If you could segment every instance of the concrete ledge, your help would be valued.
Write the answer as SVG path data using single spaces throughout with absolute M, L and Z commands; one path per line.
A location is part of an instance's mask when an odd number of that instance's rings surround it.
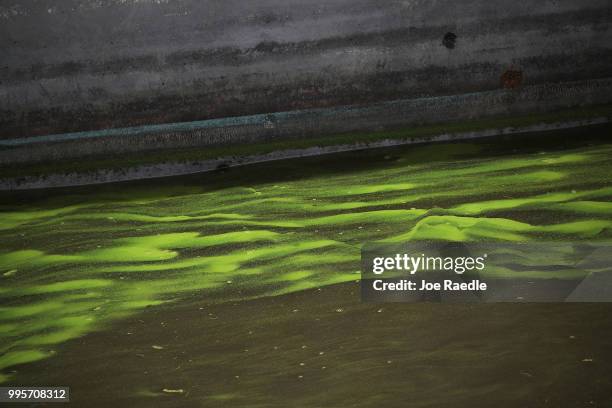
M 284 112 L 191 122 L 156 125 L 0 140 L 0 165 L 23 163 L 50 162 L 104 155 L 125 154 L 157 150 L 199 147 L 240 146 L 291 140 L 299 140 L 308 146 L 310 139 L 315 143 L 322 137 L 353 132 L 376 132 L 435 124 L 455 123 L 491 117 L 507 117 L 531 114 L 543 114 L 569 108 L 608 104 L 612 102 L 612 78 L 599 79 L 550 84 L 534 85 L 511 90 L 498 90 L 447 96 L 398 100 L 373 104 L 366 106 L 352 106 Z M 565 117 L 557 120 L 562 121 L 573 119 Z
M 86 185 L 191 174 L 216 170 L 220 168 L 233 167 L 284 159 L 306 157 L 365 149 L 434 142 L 444 142 L 514 134 L 548 131 L 566 129 L 610 123 L 610 117 L 599 117 L 590 119 L 550 123 L 543 123 L 518 127 L 510 127 L 451 133 L 443 133 L 421 138 L 404 138 L 386 139 L 370 142 L 327 146 L 323 147 L 316 146 L 307 148 L 281 150 L 268 153 L 242 156 L 229 156 L 213 159 L 199 160 L 187 162 L 171 161 L 161 163 L 124 168 L 108 169 L 102 168 L 87 172 L 78 172 L 56 173 L 32 176 L 12 177 L 0 179 L 0 190 L 22 190 Z

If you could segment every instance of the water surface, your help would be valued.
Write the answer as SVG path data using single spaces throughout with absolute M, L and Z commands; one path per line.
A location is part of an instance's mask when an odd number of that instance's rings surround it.
M 612 235 L 612 145 L 606 143 L 607 128 L 593 128 L 574 132 L 467 143 L 425 145 L 345 154 L 306 160 L 292 160 L 202 175 L 114 185 L 3 195 L 0 210 L 0 373 L 3 382 L 60 380 L 55 373 L 30 371 L 38 364 L 67 368 L 71 360 L 100 362 L 91 353 L 101 353 L 99 344 L 88 349 L 78 346 L 80 338 L 93 339 L 134 331 L 124 325 L 144 313 L 175 313 L 176 308 L 194 301 L 204 302 L 195 309 L 242 303 L 258 299 L 291 299 L 297 293 L 312 294 L 302 298 L 305 310 L 280 316 L 255 308 L 247 320 L 264 325 L 271 318 L 288 328 L 297 324 L 303 331 L 331 329 L 314 325 L 317 289 L 326 288 L 343 293 L 334 313 L 365 308 L 341 289 L 358 278 L 360 246 L 367 241 L 448 240 L 550 241 L 609 240 Z M 393 309 L 403 324 L 432 334 L 444 328 L 437 319 L 454 310 L 402 305 Z M 406 340 L 391 316 L 371 329 L 392 331 L 377 351 L 386 355 L 395 336 L 400 344 Z M 142 377 L 124 391 L 131 396 L 169 396 Z M 193 327 L 193 336 L 206 332 L 209 314 L 187 318 L 182 333 Z M 442 358 L 469 365 L 470 340 L 466 333 L 466 344 Z M 229 356 L 221 350 L 205 348 L 194 353 L 219 365 Z M 178 352 L 189 353 L 193 340 L 164 338 Z M 272 333 L 257 339 L 255 347 L 273 348 L 279 338 Z M 510 309 L 490 309 L 488 319 L 513 319 Z M 344 341 L 349 329 L 334 330 L 331 343 Z M 220 344 L 231 344 L 233 333 L 215 332 Z M 217 401 L 243 401 L 229 391 L 216 396 Z M 348 369 L 353 382 L 369 364 Z M 242 308 L 234 323 L 242 328 L 247 310 Z M 602 309 L 582 309 L 576 317 L 600 313 Z M 122 338 L 122 351 L 133 348 L 130 338 Z M 301 406 L 319 406 L 322 400 L 304 400 Z M 419 378 L 415 384 L 435 383 L 434 372 L 429 379 Z M 560 326 L 564 317 L 556 308 L 553 317 Z M 263 353 L 258 356 L 260 370 L 268 364 Z M 148 348 L 161 342 L 154 338 L 145 339 Z M 351 390 L 356 385 L 343 383 L 338 389 Z M 365 348 L 371 353 L 375 343 L 369 340 Z M 378 315 L 367 315 L 366 326 Z M 494 387 L 480 390 L 494 395 Z M 451 330 L 464 331 L 458 322 Z M 357 354 L 344 357 L 346 365 Z M 425 353 L 436 360 L 434 349 Z M 206 388 L 206 399 L 215 393 Z M 549 313 L 536 308 L 533 313 Z M 472 341 L 481 340 L 484 332 Z

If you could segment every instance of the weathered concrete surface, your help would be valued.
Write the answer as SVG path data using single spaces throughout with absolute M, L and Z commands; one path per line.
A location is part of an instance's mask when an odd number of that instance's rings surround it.
M 442 133 L 426 138 L 411 138 L 407 139 L 395 138 L 366 143 L 358 143 L 320 147 L 316 146 L 307 148 L 282 150 L 269 153 L 237 156 L 230 156 L 186 162 L 169 160 L 165 162 L 115 169 L 101 168 L 91 171 L 69 172 L 59 172 L 41 175 L 23 175 L 19 177 L 0 178 L 0 190 L 25 190 L 46 188 L 79 186 L 155 178 L 161 177 L 185 175 L 212 171 L 226 168 L 293 158 L 299 158 L 366 149 L 437 142 L 445 142 L 506 135 L 578 128 L 601 125 L 611 123 L 609 118 L 602 117 L 592 119 L 504 128 L 495 128 L 477 131 L 471 131 L 451 133 Z
M 74 131 L 215 118 L 383 101 L 460 94 L 567 81 L 579 81 L 608 77 L 612 71 L 612 7 L 608 0 L 414 0 L 396 1 L 358 0 L 259 0 L 255 1 L 147 0 L 0 0 L 0 138 L 5 139 Z M 549 108 L 543 101 L 538 110 Z
M 350 132 L 372 132 L 455 122 L 469 122 L 474 119 L 492 117 L 536 115 L 577 106 L 588 106 L 612 101 L 612 77 L 602 79 L 522 86 L 516 89 L 502 89 L 457 95 L 397 100 L 373 103 L 366 106 L 347 106 L 283 112 L 190 122 L 155 125 L 7 139 L 0 139 L 0 165 L 10 165 L 98 156 L 124 155 L 154 150 L 244 144 L 259 144 L 296 139 L 307 141 L 314 146 L 322 135 L 335 135 Z M 570 112 L 561 114 L 554 122 L 568 121 L 575 119 Z M 587 117 L 599 120 L 603 113 L 596 109 L 591 113 L 587 108 Z M 608 119 L 612 110 L 608 108 L 604 117 Z M 159 175 L 168 175 L 160 171 Z

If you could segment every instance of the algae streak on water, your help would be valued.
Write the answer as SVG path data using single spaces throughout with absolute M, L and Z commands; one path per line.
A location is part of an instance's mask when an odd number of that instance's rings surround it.
M 176 179 L 164 183 L 130 184 L 87 190 L 69 190 L 64 194 L 20 203 L 9 197 L 1 209 L 0 234 L 0 298 L 0 360 L 1 380 L 8 380 L 13 366 L 52 356 L 59 344 L 103 327 L 110 322 L 148 307 L 195 296 L 219 301 L 275 295 L 358 279 L 360 248 L 364 242 L 436 239 L 461 241 L 482 240 L 524 241 L 535 240 L 609 240 L 612 235 L 611 144 L 553 152 L 534 152 L 487 157 L 487 145 L 482 143 L 401 149 L 391 157 L 369 157 L 377 164 L 345 171 L 322 172 L 296 161 L 275 164 L 272 171 L 264 166 L 251 178 L 247 168 L 230 174 Z M 270 171 L 278 172 L 278 178 L 264 174 Z M 222 182 L 205 182 L 217 176 Z

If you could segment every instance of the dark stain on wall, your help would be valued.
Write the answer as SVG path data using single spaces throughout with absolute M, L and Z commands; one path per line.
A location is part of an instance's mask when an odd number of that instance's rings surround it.
M 506 89 L 514 89 L 519 87 L 523 82 L 523 72 L 519 69 L 508 69 L 502 74 L 500 79 L 502 87 Z
M 442 44 L 448 49 L 454 49 L 456 45 L 457 36 L 455 33 L 451 32 L 447 32 L 444 36 L 442 40 Z

